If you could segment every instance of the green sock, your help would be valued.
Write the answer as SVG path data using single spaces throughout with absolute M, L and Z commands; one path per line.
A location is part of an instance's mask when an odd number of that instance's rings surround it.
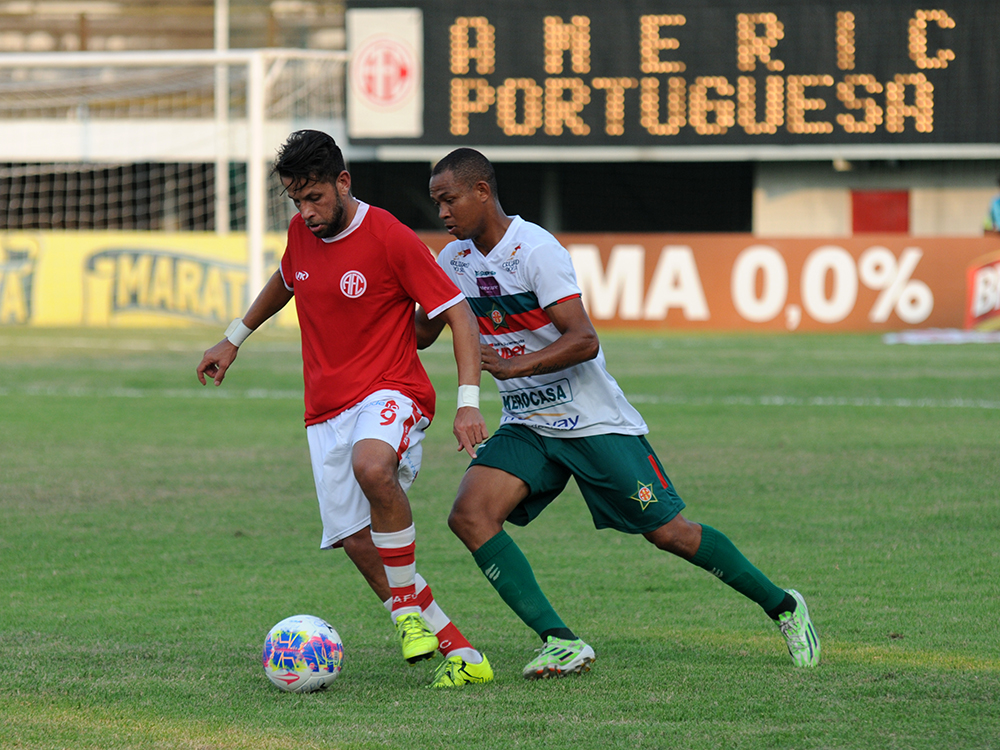
M 724 534 L 702 523 L 702 540 L 698 550 L 690 562 L 710 572 L 734 589 L 761 606 L 765 611 L 769 611 L 780 605 L 786 595 L 785 591 L 774 584 L 760 571 L 752 565 Z
M 524 623 L 541 637 L 543 632 L 559 629 L 565 629 L 565 625 L 550 604 L 538 585 L 529 563 L 519 548 L 506 532 L 502 530 L 473 553 L 476 563 L 507 605 L 520 617 Z

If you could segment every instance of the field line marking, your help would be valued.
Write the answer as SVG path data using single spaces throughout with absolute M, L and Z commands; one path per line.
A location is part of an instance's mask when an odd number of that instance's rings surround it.
M 1000 401 L 977 399 L 883 398 L 820 396 L 799 397 L 789 396 L 755 396 L 701 397 L 692 398 L 641 394 L 631 394 L 626 396 L 631 403 L 638 404 L 693 406 L 721 405 L 728 406 L 823 406 L 846 407 L 937 408 L 1000 409 Z
M 879 398 L 824 396 L 797 397 L 793 396 L 756 396 L 680 397 L 638 393 L 627 395 L 628 400 L 635 405 L 701 406 L 830 407 L 926 409 L 963 409 L 1000 410 L 1000 400 L 973 399 L 893 398 Z M 303 399 L 302 390 L 264 389 L 248 389 L 168 388 L 164 389 L 115 387 L 107 388 L 26 385 L 0 387 L 0 397 L 17 395 L 43 397 L 124 398 L 206 398 L 272 400 Z M 485 401 L 498 401 L 500 395 L 485 391 L 480 398 Z

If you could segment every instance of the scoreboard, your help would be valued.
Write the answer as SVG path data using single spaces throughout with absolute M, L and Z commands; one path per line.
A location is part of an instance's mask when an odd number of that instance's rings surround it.
M 818 154 L 831 150 L 848 157 L 867 154 L 1000 156 L 1000 3 L 995 0 L 930 0 L 916 4 L 894 0 L 812 0 L 808 2 L 715 0 L 708 2 L 649 0 L 352 0 L 349 11 L 405 8 L 419 15 L 416 61 L 409 66 L 419 87 L 414 126 L 396 132 L 353 129 L 350 140 L 358 145 L 511 147 L 595 152 L 677 150 L 735 158 L 762 158 L 782 150 Z M 378 77 L 393 74 L 384 57 L 374 67 L 355 58 L 352 87 L 385 86 Z M 396 79 L 405 79 L 407 64 L 396 64 Z M 391 38 L 391 27 L 378 32 Z

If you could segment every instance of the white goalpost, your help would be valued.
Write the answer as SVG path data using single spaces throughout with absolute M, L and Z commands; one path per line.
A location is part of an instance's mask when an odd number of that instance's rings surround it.
M 346 51 L 260 49 L 248 50 L 0 54 L 0 230 L 119 229 L 165 231 L 185 230 L 246 233 L 248 253 L 248 280 L 251 296 L 263 285 L 263 237 L 268 230 L 284 230 L 290 210 L 267 186 L 267 166 L 291 130 L 313 127 L 337 134 L 344 122 Z

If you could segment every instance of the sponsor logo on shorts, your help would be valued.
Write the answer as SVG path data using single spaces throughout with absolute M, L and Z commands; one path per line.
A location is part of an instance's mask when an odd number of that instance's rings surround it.
M 504 410 L 516 414 L 521 414 L 534 412 L 571 402 L 573 399 L 572 388 L 567 378 L 539 387 L 500 392 Z
M 645 511 L 650 504 L 658 501 L 652 489 L 652 484 L 647 484 L 637 481 L 638 487 L 637 492 L 630 498 L 640 503 L 641 510 Z

